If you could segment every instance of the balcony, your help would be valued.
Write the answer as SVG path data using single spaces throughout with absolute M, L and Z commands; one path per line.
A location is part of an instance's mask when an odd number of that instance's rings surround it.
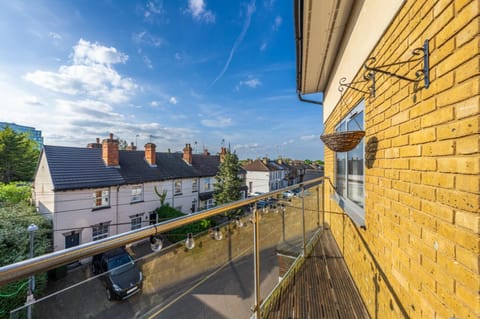
M 80 260 L 83 265 L 70 270 L 65 277 L 57 280 L 50 280 L 44 295 L 35 295 L 36 300 L 12 311 L 9 318 L 25 318 L 30 310 L 35 318 L 66 317 L 78 317 L 101 318 L 105 317 L 178 318 L 247 318 L 253 316 L 259 318 L 350 318 L 368 318 L 368 314 L 329 228 L 324 209 L 324 188 L 326 179 L 321 178 L 273 192 L 186 216 L 133 231 L 4 267 L 0 269 L 0 280 L 2 284 Z M 164 240 L 171 230 L 189 223 L 217 215 L 224 215 L 227 211 L 232 215 L 229 221 L 204 233 L 194 235 L 194 249 L 187 249 L 183 240 L 152 253 L 149 240 L 127 248 L 142 272 L 144 277 L 142 291 L 123 301 L 108 301 L 102 279 L 105 274 L 95 275 L 91 271 L 89 257 L 112 248 L 122 246 L 160 234 Z M 282 198 L 282 192 L 302 186 L 303 191 L 293 198 Z M 255 203 L 260 200 L 269 204 L 257 210 Z

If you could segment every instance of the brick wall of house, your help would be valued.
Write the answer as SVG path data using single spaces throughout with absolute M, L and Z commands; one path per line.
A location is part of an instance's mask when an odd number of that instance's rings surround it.
M 421 47 L 427 38 L 430 42 L 430 87 L 419 91 L 414 102 L 414 87 L 412 83 L 377 73 L 377 94 L 375 99 L 351 90 L 346 92 L 326 122 L 325 132 L 329 134 L 352 107 L 365 97 L 365 149 L 370 168 L 365 167 L 365 183 L 366 229 L 359 229 L 343 214 L 327 213 L 326 220 L 330 225 L 369 311 L 373 318 L 478 318 L 480 311 L 479 289 L 480 215 L 480 120 L 479 39 L 480 13 L 478 0 L 453 1 L 409 0 L 404 5 L 372 53 L 380 65 L 409 59 L 414 48 Z M 335 178 L 335 154 L 325 147 L 325 175 Z M 412 75 L 420 66 L 420 62 L 390 68 L 390 71 Z M 326 201 L 326 211 L 342 212 L 335 201 Z M 326 186 L 326 195 L 330 196 L 332 188 Z M 354 80 L 361 80 L 363 68 Z

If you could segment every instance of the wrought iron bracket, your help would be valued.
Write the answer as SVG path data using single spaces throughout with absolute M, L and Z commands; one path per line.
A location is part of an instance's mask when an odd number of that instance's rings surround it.
M 423 80 L 425 90 L 429 87 L 430 83 L 429 74 L 429 40 L 427 39 L 424 43 L 423 47 L 417 48 L 412 51 L 412 56 L 409 60 L 403 61 L 382 65 L 375 65 L 376 59 L 375 57 L 372 57 L 367 60 L 364 66 L 367 71 L 376 72 L 384 74 L 395 77 L 402 80 L 408 81 L 414 83 L 414 93 L 418 92 L 418 87 L 419 83 Z M 418 61 L 420 61 L 423 60 L 423 67 L 415 72 L 415 76 L 414 78 L 388 71 L 386 69 L 393 66 L 402 65 Z
M 368 70 L 364 73 L 363 78 L 363 80 L 346 83 L 346 79 L 347 78 L 343 77 L 339 80 L 339 85 L 338 89 L 342 94 L 345 90 L 345 88 L 349 88 L 362 93 L 366 94 L 370 94 L 370 97 L 375 97 L 375 72 L 373 71 Z M 368 87 L 368 91 L 363 90 L 356 87 L 353 85 L 355 85 L 368 82 L 371 80 L 372 81 L 372 85 Z

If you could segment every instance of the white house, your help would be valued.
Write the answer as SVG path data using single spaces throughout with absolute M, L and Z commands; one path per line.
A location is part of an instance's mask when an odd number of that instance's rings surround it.
M 135 229 L 157 222 L 156 208 L 160 207 L 160 200 L 156 193 L 166 193 L 165 202 L 185 213 L 195 212 L 200 208 L 213 206 L 213 186 L 222 155 L 214 156 L 207 154 L 192 154 L 192 147 L 188 143 L 182 153 L 158 153 L 154 143 L 147 143 L 144 151 L 129 150 L 119 151 L 117 142 L 110 133 L 110 138 L 90 144 L 86 148 L 53 146 L 46 145 L 42 151 L 35 176 L 34 187 L 34 197 L 39 213 L 53 220 L 53 238 L 54 250 L 59 250 Z
M 249 193 L 259 192 L 264 193 L 276 190 L 287 186 L 288 182 L 286 173 L 289 171 L 285 167 L 280 164 L 273 161 L 269 161 L 266 157 L 262 160 L 258 159 L 242 166 L 242 167 L 246 172 L 246 176 L 245 180 Z

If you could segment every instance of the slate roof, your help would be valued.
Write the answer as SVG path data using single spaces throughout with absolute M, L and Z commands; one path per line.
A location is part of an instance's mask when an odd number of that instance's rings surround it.
M 47 159 L 55 190 L 68 190 L 86 188 L 92 188 L 166 180 L 171 179 L 216 176 L 220 162 L 219 156 L 213 156 L 193 154 L 192 165 L 188 165 L 182 158 L 182 153 L 156 153 L 156 167 L 150 166 L 144 158 L 144 151 L 119 151 L 119 168 L 105 166 L 102 156 L 102 149 L 96 149 L 56 146 L 50 146 L 46 145 L 43 151 Z
M 263 163 L 263 161 L 258 159 L 251 163 L 243 165 L 242 168 L 247 171 L 273 171 L 284 170 L 285 168 L 273 161 L 267 161 L 267 164 Z

